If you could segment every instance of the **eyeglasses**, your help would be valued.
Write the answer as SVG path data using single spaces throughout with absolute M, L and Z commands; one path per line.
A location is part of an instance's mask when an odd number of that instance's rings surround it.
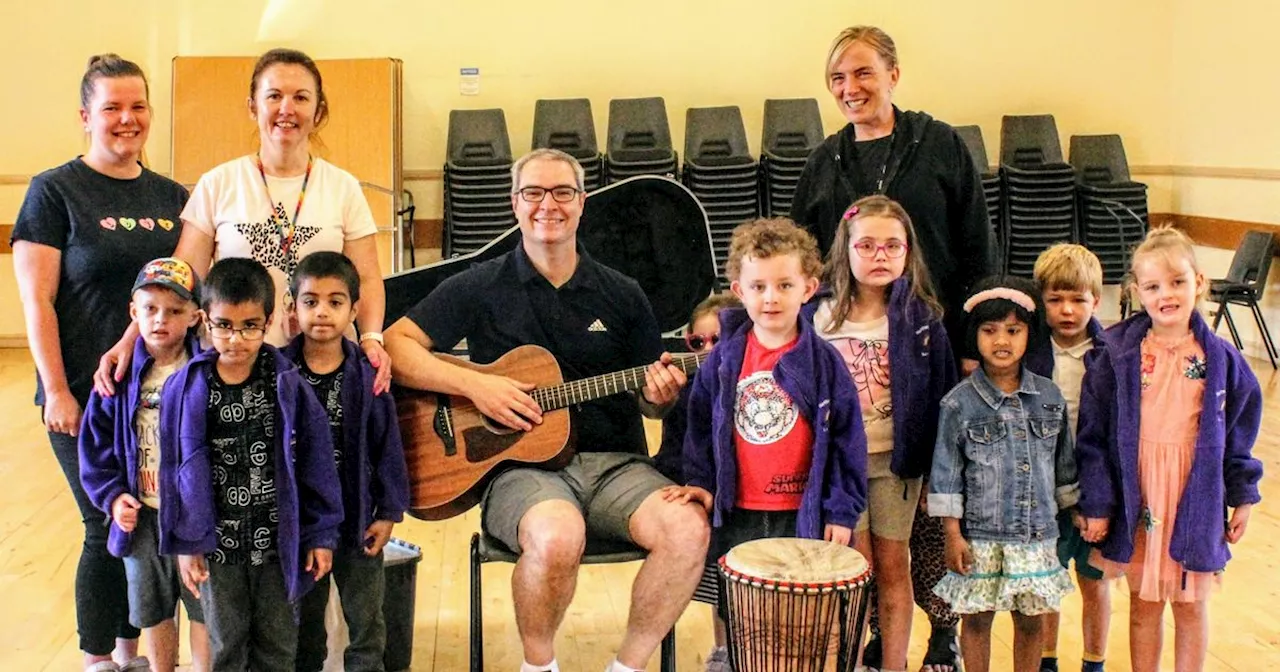
M 905 255 L 909 247 L 907 243 L 895 240 L 892 240 L 882 245 L 866 240 L 862 240 L 854 243 L 851 247 L 858 256 L 864 258 L 874 258 L 882 249 L 888 258 L 900 258 Z
M 212 323 L 206 323 L 210 333 L 214 338 L 225 339 L 230 339 L 233 335 L 238 334 L 242 340 L 249 341 L 258 341 L 263 339 L 266 332 L 265 328 L 258 326 L 251 326 L 239 328 L 235 328 L 223 325 L 216 325 Z
M 707 335 L 692 333 L 686 333 L 684 337 L 686 344 L 691 351 L 697 352 L 701 351 L 709 344 L 712 346 L 716 345 L 720 339 L 719 334 L 711 334 Z
M 533 186 L 520 188 L 517 192 L 525 202 L 534 203 L 541 203 L 549 192 L 554 201 L 560 203 L 567 203 L 572 201 L 581 191 L 573 186 L 559 186 L 548 189 L 548 188 Z

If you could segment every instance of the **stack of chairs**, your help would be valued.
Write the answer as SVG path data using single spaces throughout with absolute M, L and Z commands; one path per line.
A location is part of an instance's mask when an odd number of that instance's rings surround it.
M 798 181 L 809 156 L 824 140 L 824 132 L 817 100 L 812 98 L 799 99 L 771 99 L 765 101 L 760 161 L 762 209 L 770 217 L 790 217 L 792 201 Z
M 532 141 L 531 148 L 550 148 L 563 151 L 577 159 L 584 169 L 584 190 L 590 192 L 599 189 L 604 184 L 604 163 L 599 151 L 590 101 L 584 98 L 553 100 L 539 99 L 535 104 Z
M 675 178 L 677 170 L 677 155 L 673 148 L 664 98 L 619 99 L 611 100 L 608 125 L 607 152 L 605 158 L 605 179 L 609 184 L 638 175 L 657 175 Z
M 1069 161 L 1077 172 L 1077 185 L 1081 230 L 1080 241 L 1097 255 L 1102 264 L 1104 284 L 1122 284 L 1128 271 L 1131 252 L 1144 238 L 1149 226 L 1147 185 L 1131 180 L 1124 148 L 1120 135 L 1075 135 L 1070 138 Z
M 1008 274 L 1028 278 L 1032 277 L 1034 264 L 1041 251 L 1058 242 L 1074 242 L 1077 238 L 1076 185 L 1074 169 L 1063 160 L 1059 137 L 1053 115 L 1004 116 L 1002 121 L 1000 170 L 1003 201 L 1002 224 L 1005 244 L 1004 271 Z
M 501 109 L 485 110 L 454 110 L 450 112 L 448 135 L 448 150 L 444 173 L 444 231 L 442 255 L 447 258 L 476 251 L 516 224 L 511 204 L 511 170 L 513 161 L 504 113 Z
M 719 282 L 725 286 L 724 267 L 733 230 L 737 225 L 760 216 L 758 166 L 750 153 L 740 109 L 735 106 L 704 108 L 689 108 L 686 115 L 685 162 L 683 168 L 683 182 L 701 203 L 707 215 Z
M 975 168 L 980 177 L 990 223 L 997 244 L 996 259 L 1003 259 L 1006 242 L 1003 238 L 1004 232 L 1002 217 L 1002 192 L 1000 176 L 997 171 L 993 171 L 990 165 L 980 125 L 970 125 L 955 128 L 967 147 L 973 160 Z

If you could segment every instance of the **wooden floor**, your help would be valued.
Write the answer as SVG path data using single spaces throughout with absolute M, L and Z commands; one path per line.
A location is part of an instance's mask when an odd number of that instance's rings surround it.
M 33 385 L 32 364 L 26 350 L 0 350 L 0 403 L 5 420 L 0 429 L 0 555 L 0 634 L 0 670 L 79 670 L 72 589 L 82 532 L 76 509 L 30 400 Z M 1263 433 L 1254 453 L 1266 463 L 1268 479 L 1263 482 L 1264 505 L 1254 511 L 1249 530 L 1228 569 L 1222 592 L 1213 598 L 1209 670 L 1280 670 L 1280 520 L 1273 502 L 1280 501 L 1280 380 L 1265 363 L 1255 364 L 1266 398 Z M 475 512 L 440 524 L 412 520 L 397 527 L 396 535 L 422 547 L 424 556 L 418 568 L 412 669 L 427 671 L 466 670 L 468 658 L 468 539 L 479 523 Z M 563 672 L 600 672 L 613 654 L 623 632 L 631 582 L 638 564 L 584 568 L 576 596 L 556 644 Z M 518 671 L 521 658 L 509 594 L 510 565 L 491 564 L 483 568 L 487 669 Z M 683 671 L 700 671 L 711 640 L 709 607 L 694 603 L 678 624 L 678 668 Z M 1127 597 L 1122 587 L 1117 587 L 1108 670 L 1127 671 Z M 1079 670 L 1079 599 L 1073 596 L 1063 606 L 1062 670 Z M 1001 617 L 993 645 L 994 670 L 1011 670 L 1011 632 L 1007 617 Z M 917 669 L 928 631 L 924 617 L 917 612 L 911 653 L 912 669 Z M 1167 618 L 1165 668 L 1172 669 L 1172 622 Z M 656 657 L 648 669 L 657 671 Z

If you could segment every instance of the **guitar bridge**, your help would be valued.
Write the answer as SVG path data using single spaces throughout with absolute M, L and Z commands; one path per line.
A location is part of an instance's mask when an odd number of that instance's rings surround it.
M 438 398 L 437 408 L 433 418 L 433 429 L 442 442 L 445 455 L 451 457 L 457 455 L 457 446 L 450 412 L 451 408 L 449 395 L 440 394 Z

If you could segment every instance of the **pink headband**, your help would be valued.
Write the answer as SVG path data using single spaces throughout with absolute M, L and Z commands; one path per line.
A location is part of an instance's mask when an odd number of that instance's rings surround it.
M 1015 303 L 1029 312 L 1035 312 L 1035 302 L 1030 296 L 1019 290 L 1006 287 L 996 287 L 976 293 L 963 303 L 963 310 L 967 313 L 971 313 L 974 307 L 981 303 L 989 300 L 1004 299 Z
M 848 220 L 857 215 L 859 211 L 858 205 L 852 205 L 847 209 L 842 217 L 842 221 Z

